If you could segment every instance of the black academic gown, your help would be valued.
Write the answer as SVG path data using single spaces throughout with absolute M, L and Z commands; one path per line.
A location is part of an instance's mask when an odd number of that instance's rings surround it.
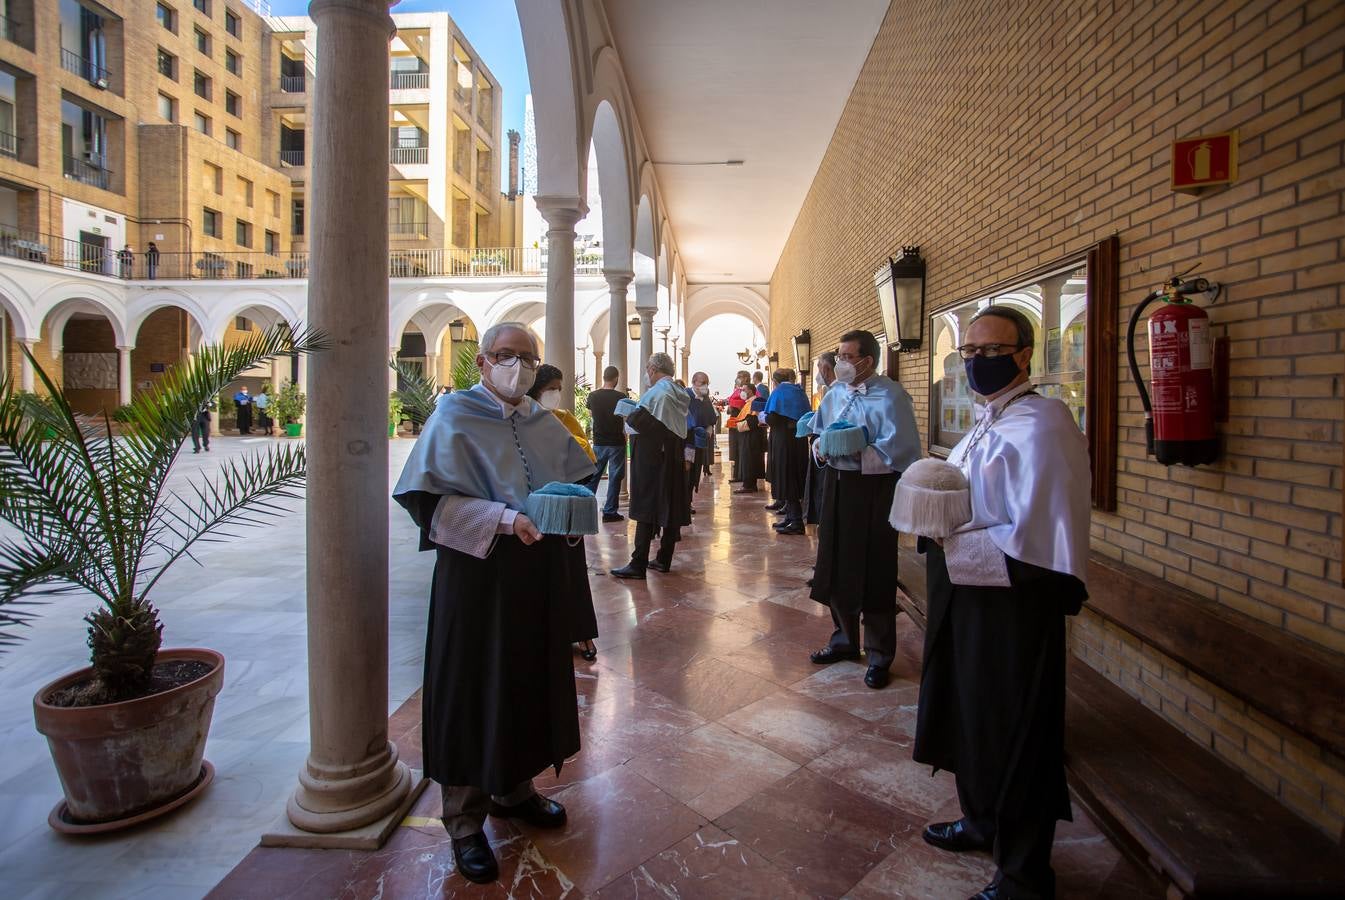
M 804 496 L 808 468 L 810 464 L 806 439 L 795 437 L 797 420 L 775 413 L 769 413 L 767 418 L 769 430 L 768 479 L 772 486 L 775 498 L 782 501 L 801 501 Z
M 631 439 L 629 517 L 634 521 L 659 526 L 681 526 L 690 524 L 689 485 L 684 466 L 684 439 L 669 429 L 642 406 L 627 416 L 627 422 L 637 433 Z
M 1011 587 L 956 587 L 950 581 L 942 547 L 922 538 L 918 545 L 927 556 L 927 623 L 913 759 L 955 773 L 965 814 L 1001 839 L 995 848 L 996 862 L 1008 876 L 1049 881 L 1049 839 L 1054 821 L 1071 819 L 1063 759 L 1066 645 L 1064 616 L 1076 614 L 1088 594 L 1079 579 L 1006 558 Z
M 598 630 L 589 577 L 584 538 L 573 538 L 574 546 L 568 547 L 567 569 L 569 589 L 568 594 L 571 600 L 571 640 L 576 643 L 595 639 L 598 635 Z
M 766 477 L 764 453 L 765 447 L 765 431 L 756 414 L 750 414 L 743 420 L 748 426 L 749 431 L 737 432 L 739 449 L 738 470 L 740 479 L 746 483 Z
M 481 559 L 429 542 L 428 535 L 439 496 L 415 491 L 396 496 L 421 528 L 421 549 L 437 550 L 427 636 L 422 711 L 422 743 L 425 775 L 442 785 L 473 786 L 495 794 L 505 794 L 546 769 L 559 767 L 581 749 L 571 646 L 573 627 L 568 585 L 575 575 L 575 554 L 563 537 L 548 536 L 528 546 L 514 536 L 501 535 L 487 558 Z
M 822 604 L 835 607 L 841 613 L 894 613 L 898 574 L 898 535 L 888 521 L 898 479 L 898 474 L 864 475 L 859 471 L 839 470 L 829 465 L 815 473 L 823 478 L 818 550 L 811 597 Z
M 804 506 L 804 519 L 807 524 L 818 524 L 821 520 L 825 480 L 825 471 L 816 464 L 811 458 L 811 444 L 813 439 L 805 438 L 807 466 L 805 483 Z

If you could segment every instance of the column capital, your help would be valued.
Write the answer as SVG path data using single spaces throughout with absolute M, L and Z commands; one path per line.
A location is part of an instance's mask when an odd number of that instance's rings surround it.
M 575 224 L 586 216 L 588 209 L 584 201 L 576 196 L 554 195 L 537 195 L 534 199 L 537 207 L 551 230 L 572 230 Z
M 119 351 L 131 352 L 135 349 L 135 345 L 117 345 L 116 348 Z
M 366 17 L 371 23 L 386 26 L 390 38 L 395 34 L 396 28 L 389 11 L 391 6 L 398 0 L 332 0 L 312 0 L 308 8 L 308 14 L 316 26 L 321 24 L 322 19 L 333 13 L 343 12 Z
M 603 269 L 603 274 L 609 286 L 609 289 L 613 291 L 626 291 L 634 277 L 634 273 L 630 271 L 612 270 Z
M 637 308 L 635 313 L 640 317 L 642 324 L 647 326 L 651 323 L 657 312 L 656 308 Z
M 24 337 L 22 338 L 17 338 L 18 342 L 26 346 L 31 350 L 36 344 L 40 342 L 39 338 Z

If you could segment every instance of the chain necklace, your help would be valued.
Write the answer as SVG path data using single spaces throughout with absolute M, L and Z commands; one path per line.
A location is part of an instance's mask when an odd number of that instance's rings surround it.
M 970 439 L 957 462 L 953 464 L 960 468 L 964 467 L 972 452 L 986 436 L 998 420 L 1011 405 L 1029 394 L 1035 394 L 1035 388 L 1030 388 L 1014 396 L 996 411 L 988 407 L 986 415 L 975 425 Z

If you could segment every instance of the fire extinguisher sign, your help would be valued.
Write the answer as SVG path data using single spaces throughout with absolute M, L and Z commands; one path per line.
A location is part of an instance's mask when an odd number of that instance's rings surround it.
M 1171 169 L 1171 186 L 1173 190 L 1194 193 L 1198 193 L 1204 188 L 1232 183 L 1237 178 L 1237 131 L 1205 135 L 1175 141 L 1172 146 Z

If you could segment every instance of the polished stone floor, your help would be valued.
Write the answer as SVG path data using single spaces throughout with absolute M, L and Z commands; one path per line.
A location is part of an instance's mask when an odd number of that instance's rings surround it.
M 427 790 L 385 848 L 373 853 L 256 848 L 209 894 L 213 898 L 594 897 L 607 898 L 967 897 L 987 882 L 994 869 L 987 856 L 942 854 L 924 844 L 919 833 L 925 822 L 957 816 L 952 779 L 911 761 L 921 635 L 904 617 L 893 683 L 882 692 L 865 688 L 859 663 L 817 668 L 806 658 L 830 633 L 829 618 L 806 594 L 815 538 L 771 534 L 763 495 L 733 496 L 722 481 L 702 489 L 695 519 L 667 576 L 651 572 L 647 583 L 617 581 L 605 573 L 626 561 L 631 524 L 609 525 L 587 545 L 600 632 L 597 662 L 575 661 L 584 748 L 561 772 L 537 779 L 540 788 L 566 805 L 571 819 L 566 829 L 546 833 L 491 819 L 487 830 L 501 863 L 502 880 L 489 888 L 471 885 L 454 872 L 450 845 L 438 820 L 438 793 Z M 1054 856 L 1062 898 L 1158 898 L 1162 893 L 1076 809 L 1074 822 L 1061 824 Z M 419 698 L 411 694 L 391 718 L 391 734 L 411 762 L 419 760 Z M 413 616 L 427 579 L 395 587 L 394 616 Z M 394 564 L 408 567 L 414 554 L 394 541 Z M 419 651 L 407 644 L 393 663 L 414 662 Z M 302 681 L 301 652 L 294 657 L 292 678 Z M 394 626 L 394 643 L 409 632 Z

